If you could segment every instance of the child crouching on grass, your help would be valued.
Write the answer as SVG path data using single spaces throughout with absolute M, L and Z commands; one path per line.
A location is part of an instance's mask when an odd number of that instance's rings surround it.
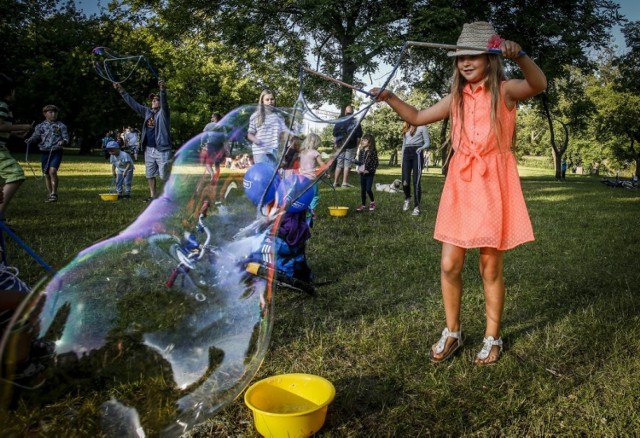
M 111 141 L 106 145 L 106 149 L 110 156 L 110 162 L 112 166 L 113 175 L 116 180 L 116 191 L 118 195 L 118 199 L 129 199 L 130 195 L 133 178 L 134 166 L 134 162 L 129 154 L 121 150 L 119 144 L 115 141 Z M 124 196 L 123 193 L 123 183 L 124 185 Z
M 366 198 L 368 194 L 370 200 L 369 211 L 376 210 L 376 204 L 374 199 L 374 195 L 372 190 L 375 173 L 379 164 L 377 150 L 375 144 L 375 137 L 371 134 L 367 133 L 362 138 L 360 142 L 356 161 L 357 167 L 357 171 L 360 175 L 361 199 L 361 203 L 360 207 L 356 208 L 356 212 L 362 212 L 367 210 L 366 203 Z

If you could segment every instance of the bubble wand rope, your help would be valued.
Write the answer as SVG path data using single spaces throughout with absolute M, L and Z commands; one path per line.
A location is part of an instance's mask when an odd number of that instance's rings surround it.
M 321 77 L 330 81 L 338 83 L 352 89 L 363 92 L 372 97 L 371 102 L 362 109 L 357 112 L 358 116 L 358 121 L 361 121 L 366 115 L 371 106 L 376 103 L 374 96 L 367 92 L 326 75 L 320 74 Z M 332 154 L 330 159 L 317 171 L 318 174 L 323 173 L 328 169 L 339 154 L 343 152 L 347 144 L 353 135 L 355 129 L 351 129 L 347 136 L 343 141 L 342 146 Z M 313 115 L 311 110 L 307 105 L 303 95 L 303 82 L 304 78 L 303 71 L 309 71 L 314 73 L 318 73 L 303 66 L 300 71 L 299 95 L 298 100 L 302 102 Z M 355 114 L 345 119 L 356 118 Z
M 120 84 L 124 82 L 130 78 L 134 72 L 143 61 L 155 79 L 160 79 L 157 71 L 153 67 L 149 61 L 144 55 L 122 56 L 111 52 L 111 50 L 105 47 L 97 47 L 92 50 L 93 55 L 102 56 L 105 58 L 101 61 L 94 61 L 94 67 L 97 74 L 102 78 L 110 82 Z M 135 64 L 123 80 L 118 80 L 109 67 L 110 62 L 116 63 L 128 61 L 132 61 L 135 60 Z
M 55 270 L 50 266 L 32 249 L 18 236 L 8 227 L 4 221 L 0 221 L 0 240 L 2 241 L 2 245 L 4 248 L 4 239 L 1 233 L 5 233 L 10 237 L 20 246 L 39 264 L 46 270 L 52 273 L 55 273 Z
M 34 168 L 29 160 L 29 147 L 30 147 L 29 143 L 25 142 L 26 146 L 25 159 L 26 164 L 28 165 L 35 179 L 43 179 L 45 175 L 41 174 L 39 178 L 37 175 Z

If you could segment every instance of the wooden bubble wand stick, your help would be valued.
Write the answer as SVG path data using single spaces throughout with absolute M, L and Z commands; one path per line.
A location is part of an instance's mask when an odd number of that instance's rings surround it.
M 335 83 L 362 93 L 367 95 L 371 97 L 375 97 L 371 93 L 356 87 L 352 85 L 327 75 L 308 68 L 303 66 L 302 69 L 307 72 L 318 76 L 322 78 Z
M 449 44 L 435 43 L 425 42 L 411 41 L 407 41 L 406 45 L 420 47 L 436 48 L 440 48 L 450 50 L 467 50 L 478 51 L 486 53 L 495 54 L 502 54 L 502 50 L 498 48 L 482 48 L 465 46 L 461 46 Z M 525 51 L 520 51 L 517 56 L 521 56 L 525 55 Z

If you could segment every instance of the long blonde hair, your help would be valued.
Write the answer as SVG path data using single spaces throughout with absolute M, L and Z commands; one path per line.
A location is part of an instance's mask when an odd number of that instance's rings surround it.
M 263 126 L 266 116 L 266 111 L 264 103 L 263 105 L 263 100 L 265 96 L 270 95 L 274 97 L 274 102 L 276 96 L 274 92 L 269 89 L 264 89 L 261 93 L 258 100 L 258 107 L 257 111 L 258 115 L 256 121 L 258 127 Z
M 317 134 L 313 133 L 309 133 L 303 142 L 300 149 L 301 151 L 312 150 L 317 150 L 321 143 L 321 139 Z
M 490 116 L 492 127 L 497 134 L 501 131 L 500 121 L 496 118 L 501 99 L 500 89 L 501 83 L 507 79 L 500 55 L 490 54 L 486 54 L 488 59 L 488 63 L 485 74 L 485 88 L 491 95 L 491 109 Z M 463 91 L 468 82 L 460 73 L 457 64 L 457 57 L 455 57 L 453 62 L 454 64 L 451 89 L 451 94 L 452 98 L 450 112 L 450 118 L 452 121 L 454 115 L 460 118 L 460 126 L 462 131 L 464 124 L 464 108 Z M 453 137 L 454 133 L 451 130 L 450 135 L 452 145 L 454 144 Z M 498 143 L 500 140 L 500 135 L 497 135 Z
M 403 137 L 407 132 L 409 132 L 411 136 L 415 135 L 416 129 L 417 131 L 417 126 L 409 124 L 409 123 L 405 121 L 403 124 L 402 133 Z

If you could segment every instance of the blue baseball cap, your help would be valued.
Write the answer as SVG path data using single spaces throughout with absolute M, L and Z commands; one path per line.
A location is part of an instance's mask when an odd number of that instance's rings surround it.
M 106 146 L 106 148 L 107 150 L 112 149 L 119 149 L 120 147 L 120 145 L 115 141 L 109 141 Z

